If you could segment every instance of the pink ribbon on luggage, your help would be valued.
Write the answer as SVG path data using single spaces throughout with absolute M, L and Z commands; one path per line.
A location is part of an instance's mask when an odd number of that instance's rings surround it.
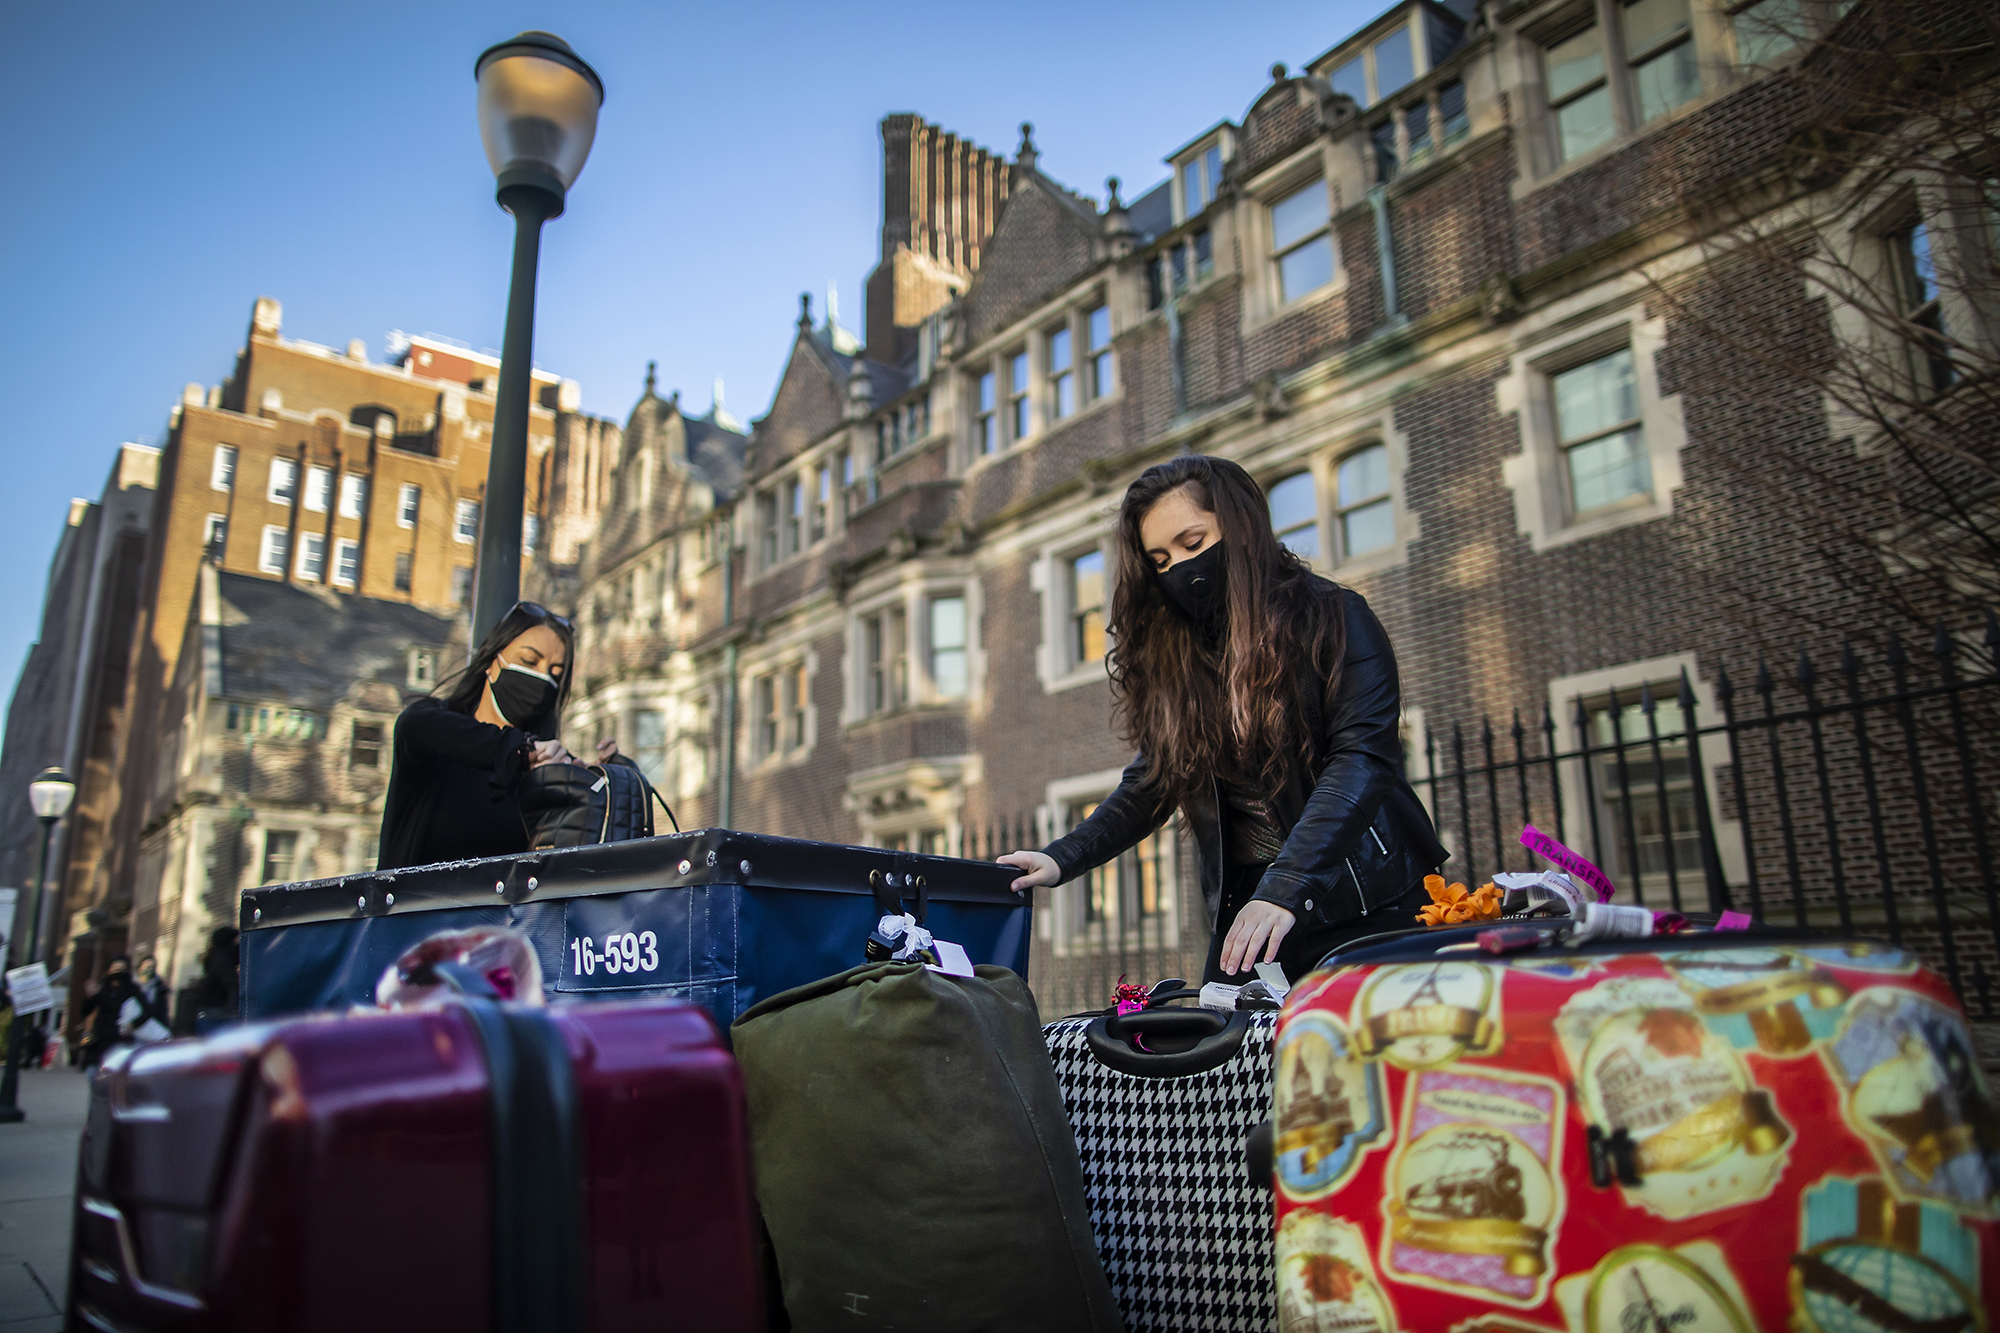
M 1596 892 L 1598 902 L 1609 903 L 1615 894 L 1615 889 L 1608 877 L 1600 868 L 1577 852 L 1528 824 L 1520 835 L 1519 842 L 1534 853 L 1555 864 L 1558 868 L 1586 884 Z

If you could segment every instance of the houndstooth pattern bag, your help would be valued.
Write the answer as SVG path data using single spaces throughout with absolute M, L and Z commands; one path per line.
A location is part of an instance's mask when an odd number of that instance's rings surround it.
M 1256 1012 L 1239 1052 L 1215 1070 L 1174 1078 L 1139 1077 L 1104 1067 L 1085 1043 L 1089 1018 L 1064 1019 L 1043 1029 L 1082 1163 L 1096 1244 L 1128 1333 L 1269 1333 L 1277 1328 L 1274 1294 L 1273 1200 L 1269 1190 L 1252 1188 L 1245 1171 L 1244 1142 L 1248 1130 L 1271 1115 L 1273 1012 Z

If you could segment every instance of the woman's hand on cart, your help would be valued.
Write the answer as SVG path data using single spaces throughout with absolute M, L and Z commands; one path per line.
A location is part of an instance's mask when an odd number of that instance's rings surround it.
M 995 858 L 998 863 L 1005 864 L 1026 872 L 1009 886 L 1018 894 L 1032 887 L 1051 887 L 1060 882 L 1060 869 L 1053 858 L 1041 852 L 1020 850 Z
M 1229 975 L 1252 969 L 1262 951 L 1262 961 L 1275 961 L 1282 941 L 1296 922 L 1295 913 L 1273 903 L 1252 899 L 1239 911 L 1225 940 L 1220 962 L 1223 973 Z

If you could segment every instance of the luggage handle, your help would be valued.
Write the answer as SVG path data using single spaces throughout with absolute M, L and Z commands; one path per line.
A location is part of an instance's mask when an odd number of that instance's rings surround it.
M 1100 1065 L 1139 1077 L 1168 1078 L 1207 1072 L 1225 1064 L 1239 1054 L 1249 1028 L 1249 1013 L 1237 1010 L 1225 1016 L 1217 1010 L 1162 1008 L 1100 1016 L 1092 1020 L 1085 1030 L 1086 1043 Z M 1168 1049 L 1144 1050 L 1135 1043 L 1141 1040 Z

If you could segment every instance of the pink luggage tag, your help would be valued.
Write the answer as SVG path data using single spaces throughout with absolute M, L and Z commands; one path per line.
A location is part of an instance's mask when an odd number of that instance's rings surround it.
M 1600 868 L 1577 852 L 1528 824 L 1520 835 L 1520 843 L 1595 891 L 1598 903 L 1610 903 L 1616 890 L 1608 877 Z

